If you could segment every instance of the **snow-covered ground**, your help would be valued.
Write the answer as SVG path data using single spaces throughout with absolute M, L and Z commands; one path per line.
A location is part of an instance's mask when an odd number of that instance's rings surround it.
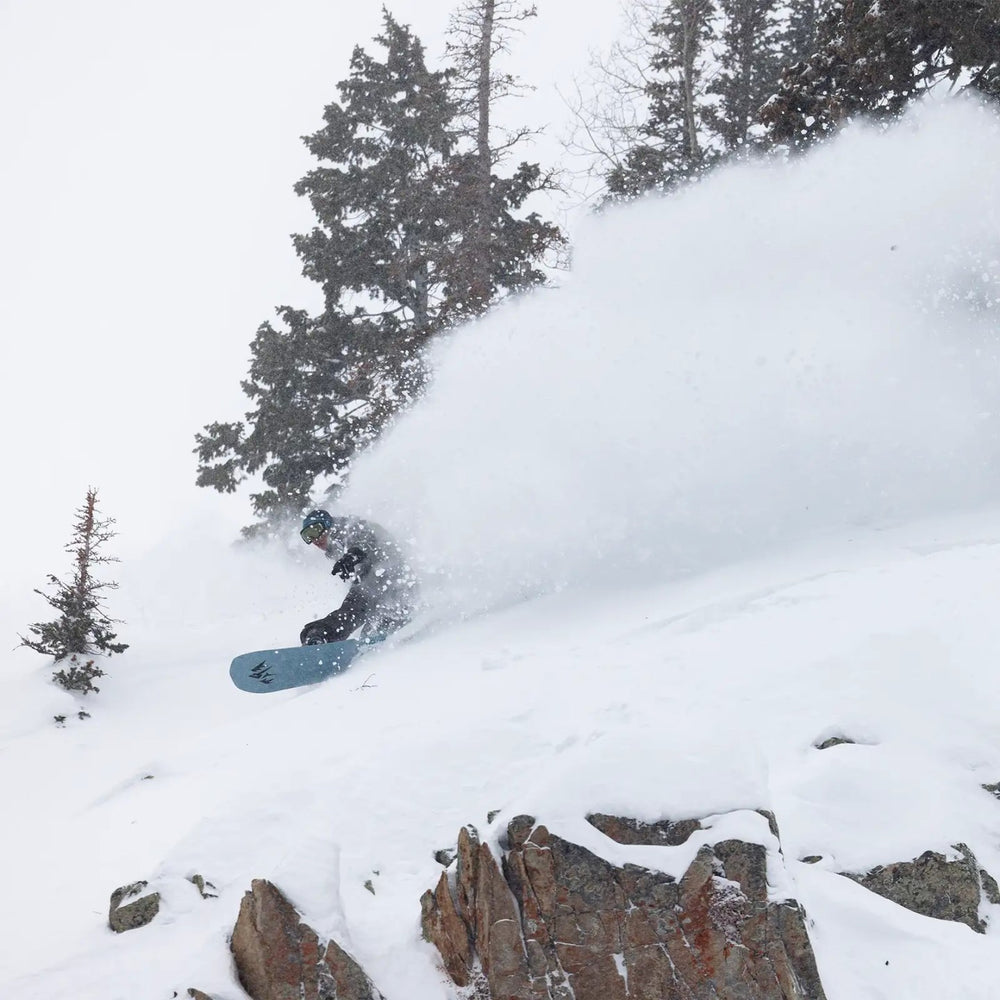
M 0 837 L 5 864 L 0 995 L 21 1000 L 165 1000 L 193 985 L 219 998 L 238 998 L 226 941 L 252 877 L 273 879 L 322 935 L 333 935 L 356 955 L 389 998 L 439 1000 L 450 995 L 419 932 L 419 896 L 438 878 L 434 850 L 453 845 L 459 828 L 470 821 L 489 837 L 517 813 L 532 813 L 556 831 L 607 855 L 614 848 L 583 821 L 590 810 L 656 819 L 699 817 L 746 808 L 772 809 L 781 827 L 786 866 L 776 890 L 794 892 L 809 912 L 819 966 L 831 1000 L 993 998 L 1000 951 L 1000 908 L 989 908 L 990 933 L 914 915 L 835 875 L 968 843 L 986 869 L 1000 875 L 1000 803 L 979 786 L 1000 780 L 997 661 L 1000 656 L 1000 511 L 854 534 L 659 587 L 567 592 L 466 621 L 371 655 L 341 677 L 301 691 L 255 696 L 235 691 L 225 670 L 234 635 L 243 630 L 249 645 L 292 630 L 310 609 L 303 598 L 282 614 L 228 618 L 202 629 L 174 620 L 175 636 L 111 661 L 103 692 L 85 704 L 93 717 L 79 721 L 71 698 L 43 685 L 40 665 L 8 680 L 2 711 L 0 795 L 9 806 Z M 106 927 L 107 900 L 116 887 L 140 879 L 163 892 L 164 908 L 153 925 L 118 936 Z M 266 572 L 262 555 L 233 552 L 223 568 L 238 593 L 246 576 Z M 686 849 L 650 849 L 666 871 L 686 865 Z M 218 899 L 203 900 L 187 878 L 197 872 L 217 887 Z M 832 734 L 858 741 L 819 752 L 813 745 Z M 312 575 L 307 565 L 290 574 L 306 594 Z
M 421 567 L 433 630 L 370 654 L 343 676 L 313 688 L 258 697 L 234 690 L 226 670 L 234 653 L 286 642 L 337 602 L 328 564 L 288 531 L 288 546 L 228 547 L 229 529 L 182 510 L 175 525 L 149 524 L 149 551 L 115 568 L 121 588 L 109 601 L 131 650 L 109 661 L 100 693 L 80 702 L 48 683 L 49 665 L 25 649 L 6 658 L 0 714 L 1 997 L 16 1000 L 168 1000 L 194 986 L 221 1000 L 241 999 L 226 945 L 242 895 L 256 876 L 274 880 L 321 935 L 333 936 L 359 959 L 389 1000 L 444 1000 L 450 993 L 418 931 L 419 897 L 439 876 L 434 850 L 451 846 L 466 822 L 492 837 L 513 815 L 530 812 L 554 831 L 619 861 L 622 853 L 583 820 L 593 810 L 650 819 L 716 816 L 739 827 L 747 809 L 772 809 L 780 825 L 785 861 L 772 864 L 773 894 L 792 893 L 806 906 L 821 975 L 831 1000 L 965 1000 L 996 997 L 1000 908 L 986 906 L 987 934 L 906 912 L 837 874 L 969 844 L 983 867 L 1000 878 L 1000 802 L 980 786 L 1000 781 L 997 663 L 1000 659 L 1000 359 L 996 332 L 1000 293 L 1000 123 L 993 113 L 967 102 L 921 108 L 888 135 L 857 127 L 803 161 L 728 169 L 676 199 L 649 201 L 593 220 L 563 286 L 506 306 L 437 347 L 432 390 L 357 467 L 343 509 L 373 516 L 402 538 Z M 162 893 L 164 907 L 153 925 L 118 936 L 106 927 L 111 891 L 141 879 Z M 670 872 L 684 867 L 691 845 L 642 855 Z M 199 873 L 218 894 L 203 900 L 188 877 Z M 856 742 L 819 751 L 814 744 L 834 734 Z

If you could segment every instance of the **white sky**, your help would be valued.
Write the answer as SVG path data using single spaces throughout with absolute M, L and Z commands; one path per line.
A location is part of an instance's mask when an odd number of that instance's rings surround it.
M 238 382 L 245 374 L 253 332 L 281 304 L 312 306 L 315 288 L 303 279 L 288 236 L 313 222 L 307 205 L 290 190 L 311 164 L 299 138 L 317 129 L 356 42 L 367 46 L 380 25 L 381 3 L 313 0 L 180 0 L 165 6 L 127 0 L 0 0 L 0 326 L 0 422 L 6 466 L 2 505 L 5 565 L 0 638 L 41 609 L 30 589 L 64 568 L 62 552 L 73 514 L 90 484 L 100 488 L 105 513 L 118 519 L 118 554 L 142 550 L 191 516 L 221 515 L 223 532 L 248 521 L 246 503 L 194 488 L 193 435 L 208 421 L 237 419 L 246 407 Z M 581 12 L 575 0 L 541 0 L 510 66 L 538 89 L 512 112 L 535 127 L 567 116 L 556 90 L 585 69 L 588 48 L 605 44 L 618 28 L 617 3 Z M 387 6 L 424 40 L 432 59 L 439 55 L 451 0 L 399 0 Z M 550 163 L 560 151 L 552 141 L 535 155 Z

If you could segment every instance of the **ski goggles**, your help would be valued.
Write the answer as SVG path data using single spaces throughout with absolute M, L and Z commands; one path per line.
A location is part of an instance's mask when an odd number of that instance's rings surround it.
M 300 533 L 301 537 L 306 543 L 311 544 L 321 537 L 328 529 L 318 522 L 314 522 L 303 527 Z

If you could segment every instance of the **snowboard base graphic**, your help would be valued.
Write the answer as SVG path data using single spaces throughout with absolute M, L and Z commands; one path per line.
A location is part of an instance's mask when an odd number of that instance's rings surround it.
M 359 656 L 381 641 L 380 637 L 369 640 L 348 639 L 331 643 L 248 652 L 234 657 L 230 669 L 230 676 L 236 687 L 244 691 L 256 693 L 268 693 L 316 683 L 345 670 Z

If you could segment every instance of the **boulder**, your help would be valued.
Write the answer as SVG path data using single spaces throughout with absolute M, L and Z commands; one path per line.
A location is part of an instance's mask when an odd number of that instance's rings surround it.
M 978 933 L 985 933 L 986 923 L 979 916 L 980 903 L 984 896 L 991 902 L 1000 902 L 1000 892 L 995 881 L 989 873 L 980 868 L 972 851 L 963 843 L 953 846 L 960 858 L 949 861 L 943 854 L 929 850 L 913 860 L 879 866 L 863 873 L 841 873 L 883 897 L 921 915 L 963 923 Z
M 816 749 L 823 750 L 832 748 L 836 746 L 845 745 L 855 745 L 856 741 L 850 738 L 841 736 L 832 736 L 815 745 Z
M 653 823 L 644 822 L 636 819 L 610 816 L 605 814 L 595 813 L 587 816 L 588 822 L 611 839 L 626 845 L 665 846 L 679 846 L 687 841 L 692 833 L 702 828 L 700 820 L 694 819 L 678 821 L 663 820 Z
M 435 860 L 445 868 L 449 867 L 453 862 L 457 855 L 457 851 L 451 848 L 447 848 L 435 851 L 433 855 Z
M 273 884 L 265 880 L 254 880 L 249 891 L 244 896 L 231 941 L 231 948 L 240 982 L 253 1000 L 382 1000 L 382 996 L 355 960 L 333 940 L 323 946 L 314 930 L 303 922 L 293 906 Z
M 438 948 L 448 974 L 461 987 L 480 968 L 486 984 L 478 993 L 493 1000 L 757 1000 L 825 1000 L 801 909 L 794 901 L 772 902 L 767 894 L 767 852 L 762 846 L 733 840 L 703 846 L 681 879 L 631 863 L 619 868 L 584 848 L 559 837 L 529 817 L 517 817 L 510 823 L 500 858 L 464 830 L 460 835 L 454 899 L 447 876 L 425 897 L 424 933 Z M 622 843 L 668 846 L 682 843 L 701 826 L 700 820 L 646 822 L 594 814 L 589 821 Z
M 142 892 L 147 886 L 147 881 L 140 881 L 114 890 L 111 898 L 109 912 L 109 926 L 116 934 L 147 925 L 157 916 L 160 906 L 160 893 L 154 892 L 143 896 Z
M 194 874 L 187 879 L 195 886 L 203 899 L 218 898 L 218 896 L 215 885 L 207 880 L 200 874 Z
M 435 891 L 428 890 L 421 899 L 421 925 L 425 939 L 435 946 L 443 959 L 446 969 L 453 982 L 460 986 L 468 986 L 473 965 L 473 953 L 469 930 L 465 922 L 459 915 L 447 874 L 443 872 Z

